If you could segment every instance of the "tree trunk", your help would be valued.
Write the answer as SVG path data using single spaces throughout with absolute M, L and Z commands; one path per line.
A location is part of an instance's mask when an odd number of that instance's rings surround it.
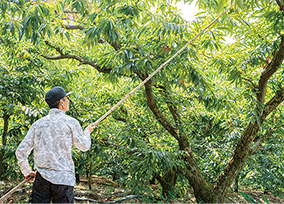
M 214 202 L 214 190 L 212 185 L 207 183 L 204 179 L 202 175 L 195 159 L 192 151 L 187 137 L 184 133 L 180 133 L 178 129 L 175 127 L 164 117 L 157 104 L 154 97 L 152 88 L 151 79 L 145 85 L 145 90 L 147 102 L 148 106 L 162 126 L 178 141 L 179 146 L 179 150 L 188 152 L 182 156 L 182 158 L 187 168 L 184 174 L 187 179 L 194 190 L 194 192 L 197 202 L 203 202 L 210 203 Z M 182 125 L 180 119 L 179 115 L 176 108 L 174 107 L 172 103 L 168 103 L 168 106 L 172 115 L 176 122 L 176 125 Z
M 2 148 L 0 152 L 0 178 L 3 179 L 3 176 L 6 171 L 7 167 L 5 163 L 4 162 L 5 148 L 7 144 L 7 138 L 6 138 L 8 130 L 8 123 L 10 115 L 6 113 L 5 113 L 3 117 L 4 121 L 4 128 L 2 136 Z
M 180 151 L 187 152 L 181 156 L 186 167 L 183 173 L 193 188 L 197 202 L 204 202 L 208 203 L 217 202 L 224 202 L 228 192 L 234 180 L 245 163 L 245 161 L 251 150 L 250 146 L 254 140 L 261 124 L 265 121 L 266 117 L 284 101 L 284 87 L 277 91 L 274 97 L 272 98 L 265 104 L 263 109 L 257 108 L 255 111 L 259 113 L 254 117 L 258 117 L 258 122 L 254 120 L 250 122 L 239 140 L 236 147 L 232 158 L 228 163 L 222 174 L 218 176 L 217 183 L 215 187 L 205 181 L 201 173 L 196 161 L 186 134 L 179 131 L 178 126 L 182 124 L 174 104 L 167 103 L 167 91 L 165 87 L 161 87 L 165 95 L 167 104 L 174 120 L 176 122 L 175 126 L 166 119 L 160 110 L 157 104 L 153 93 L 151 79 L 145 85 L 145 92 L 148 106 L 155 116 L 157 120 L 178 142 Z M 266 66 L 259 79 L 256 93 L 258 102 L 264 104 L 265 102 L 266 89 L 268 81 L 271 77 L 281 66 L 284 58 L 284 36 L 282 36 L 278 51 L 274 55 L 272 61 Z M 147 74 L 144 76 L 139 76 L 142 80 Z
M 162 177 L 160 175 L 156 174 L 154 175 L 157 180 L 158 180 L 162 187 L 162 193 L 164 197 L 166 197 L 170 198 L 173 196 L 169 193 L 171 192 L 174 193 L 176 181 L 177 180 L 177 176 L 176 171 L 172 170 L 174 169 L 169 169 L 169 171 L 165 173 Z
M 185 170 L 184 171 L 184 175 L 187 179 L 189 183 L 193 188 L 195 197 L 197 202 L 200 203 L 200 202 L 205 203 L 212 203 L 216 200 L 215 199 L 214 189 L 212 185 L 205 181 L 203 177 L 195 159 L 189 143 L 188 138 L 184 135 L 180 135 L 180 137 L 178 141 L 180 149 L 187 152 L 187 154 L 182 156 L 182 160 L 183 159 L 187 169 Z
M 239 193 L 239 181 L 240 173 L 239 173 L 236 178 L 235 181 L 235 185 L 234 192 Z
M 80 175 L 77 173 L 75 173 L 76 183 L 80 183 Z
M 89 190 L 92 190 L 92 166 L 93 162 L 90 162 L 89 169 L 88 182 Z

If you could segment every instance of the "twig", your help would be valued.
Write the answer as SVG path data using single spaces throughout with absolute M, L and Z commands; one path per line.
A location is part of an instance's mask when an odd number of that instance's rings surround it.
M 136 8 L 140 0 L 137 0 L 135 4 L 135 6 Z
M 206 57 L 210 59 L 212 59 L 212 57 L 210 57 L 207 55 L 202 51 L 202 54 Z
M 247 26 L 251 28 L 251 27 L 245 20 L 241 19 Z M 257 34 L 259 37 L 260 38 L 264 41 L 266 40 L 259 34 Z M 267 45 L 267 42 L 266 43 Z
M 78 14 L 78 12 L 76 11 L 64 10 L 63 13 L 67 13 Z
M 251 83 L 251 84 L 254 88 L 255 90 L 257 88 L 253 82 L 249 79 L 242 77 L 242 79 L 247 81 Z

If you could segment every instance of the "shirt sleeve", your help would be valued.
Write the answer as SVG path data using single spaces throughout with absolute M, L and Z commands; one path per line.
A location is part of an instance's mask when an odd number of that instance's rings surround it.
M 73 128 L 72 126 L 73 138 L 73 145 L 80 150 L 85 152 L 86 151 L 91 147 L 91 144 L 90 131 L 86 130 L 83 132 L 82 128 L 78 121 L 77 120 L 74 124 Z
M 20 144 L 16 151 L 16 155 L 18 162 L 18 164 L 21 170 L 25 177 L 31 173 L 32 171 L 30 167 L 29 166 L 28 157 L 30 153 L 34 146 L 34 135 L 35 129 L 34 125 L 32 125 L 27 134 L 23 140 Z

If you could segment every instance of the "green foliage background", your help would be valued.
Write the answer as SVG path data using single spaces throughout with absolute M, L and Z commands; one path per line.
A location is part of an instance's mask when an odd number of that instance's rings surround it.
M 279 46 L 280 39 L 283 34 L 283 13 L 274 1 L 212 1 L 196 1 L 201 11 L 194 22 L 188 22 L 183 19 L 171 1 L 89 1 L 79 0 L 45 1 L 5 1 L 1 0 L 0 65 L 0 133 L 4 131 L 4 115 L 9 114 L 9 125 L 6 137 L 7 143 L 3 145 L 4 136 L 0 137 L 1 149 L 4 154 L 1 161 L 5 164 L 5 173 L 1 175 L 1 179 L 18 179 L 19 172 L 14 153 L 20 142 L 33 122 L 49 112 L 44 100 L 44 93 L 54 86 L 60 85 L 67 91 L 75 91 L 71 97 L 72 103 L 68 114 L 78 119 L 83 127 L 95 121 L 141 82 L 141 73 L 151 73 L 184 45 L 228 6 L 233 4 L 232 9 L 158 73 L 153 78 L 155 99 L 165 118 L 172 123 L 176 122 L 171 116 L 167 103 L 173 104 L 177 107 L 183 125 L 177 125 L 179 131 L 184 133 L 190 141 L 191 147 L 199 167 L 206 181 L 216 185 L 216 176 L 221 174 L 232 156 L 237 143 L 249 122 L 259 120 L 257 111 L 263 106 L 256 98 L 257 81 L 264 67 L 270 62 Z M 140 88 L 135 94 L 103 121 L 92 135 L 92 148 L 85 154 L 74 149 L 73 154 L 77 174 L 89 176 L 95 174 L 111 177 L 134 192 L 148 195 L 153 201 L 159 197 L 151 188 L 149 181 L 156 174 L 162 175 L 170 169 L 184 166 L 180 159 L 185 152 L 179 151 L 178 144 L 163 127 L 149 108 L 145 96 L 144 88 Z M 255 153 L 249 156 L 238 176 L 241 187 L 253 188 L 271 192 L 283 196 L 284 185 L 283 118 L 283 107 L 279 106 L 260 128 L 258 137 L 262 137 L 272 128 L 276 129 Z M 267 100 L 271 99 L 283 83 L 283 65 L 267 83 Z M 174 195 L 185 197 L 190 186 L 184 176 L 179 174 Z M 225 36 L 230 36 L 236 40 L 231 45 L 225 42 Z M 73 30 L 68 25 L 78 25 Z M 166 99 L 164 89 L 168 95 Z

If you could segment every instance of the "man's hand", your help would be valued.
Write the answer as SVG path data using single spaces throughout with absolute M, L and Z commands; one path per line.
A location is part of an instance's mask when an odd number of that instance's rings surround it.
M 86 128 L 89 132 L 90 131 L 91 134 L 93 130 L 93 129 L 97 127 L 97 125 L 91 124 Z
M 36 172 L 32 171 L 32 172 L 24 178 L 28 179 L 26 178 L 30 177 L 31 178 L 27 181 L 31 182 L 35 179 L 36 175 Z

